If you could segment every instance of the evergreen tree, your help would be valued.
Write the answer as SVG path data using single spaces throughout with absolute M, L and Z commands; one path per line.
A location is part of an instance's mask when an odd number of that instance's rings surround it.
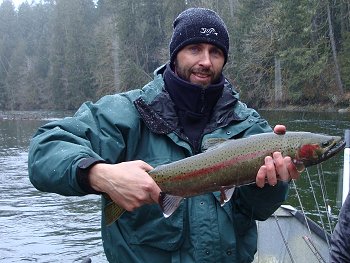
M 17 21 L 17 15 L 11 0 L 4 0 L 0 6 L 0 95 L 0 108 L 5 109 L 13 109 L 13 102 L 15 94 L 14 95 L 13 91 L 10 86 L 12 81 L 8 79 L 9 71 L 14 71 L 14 65 L 10 63 L 12 63 L 12 56 L 14 52 L 17 40 L 17 36 L 16 32 L 18 32 Z
M 19 37 L 18 45 L 19 44 L 23 43 L 23 54 L 20 52 L 16 52 L 16 56 L 23 58 L 16 68 L 15 73 L 17 75 L 17 85 L 12 88 L 14 89 L 18 89 L 17 95 L 19 95 L 17 109 L 23 109 L 42 108 L 48 106 L 49 99 L 46 81 L 48 69 L 48 61 L 47 57 L 48 53 L 47 39 L 49 30 L 48 29 L 48 13 L 42 4 L 38 4 L 35 6 L 31 6 L 27 3 L 24 3 L 19 6 L 18 13 Z
M 143 0 L 144 1 L 132 0 L 127 2 L 123 1 L 119 1 L 117 7 L 117 28 L 119 44 L 118 44 L 120 79 L 119 91 L 128 90 L 141 86 L 152 78 L 152 72 L 162 59 L 162 54 L 161 50 L 164 45 L 164 34 L 162 23 L 163 2 L 159 1 Z
M 180 12 L 190 7 L 204 7 L 214 9 L 226 23 L 231 36 L 229 60 L 225 67 L 225 76 L 239 88 L 242 98 L 252 106 L 258 107 L 272 104 L 276 93 L 284 103 L 303 104 L 324 102 L 339 103 L 347 103 L 346 96 L 336 96 L 339 89 L 339 83 L 343 83 L 343 91 L 349 93 L 350 19 L 350 1 L 290 0 L 265 1 L 253 0 L 207 0 L 186 0 L 172 1 L 132 0 L 128 1 L 114 0 L 45 0 L 38 2 L 23 2 L 16 11 L 10 0 L 3 0 L 0 7 L 0 109 L 38 109 L 42 108 L 75 109 L 85 100 L 95 100 L 104 95 L 140 87 L 151 79 L 155 68 L 169 60 L 169 42 L 173 31 L 172 22 Z M 275 83 L 279 83 L 279 92 L 275 93 L 274 89 Z
M 120 79 L 119 72 L 119 63 L 117 49 L 118 51 L 118 46 L 117 35 L 115 26 L 115 21 L 113 15 L 108 17 L 101 17 L 99 21 L 95 27 L 94 35 L 96 39 L 95 43 L 96 56 L 96 60 L 93 66 L 93 75 L 94 83 L 96 87 L 96 92 L 97 98 L 106 94 L 112 94 L 116 92 L 120 84 L 119 79 Z
M 53 99 L 58 108 L 69 109 L 73 109 L 79 106 L 83 102 L 87 100 L 91 100 L 95 98 L 94 87 L 91 68 L 95 58 L 94 49 L 94 39 L 92 33 L 92 29 L 95 20 L 94 11 L 94 4 L 92 0 L 78 0 L 74 1 L 64 0 L 58 0 L 56 6 L 53 21 L 53 36 L 51 43 L 50 64 L 51 62 L 50 83 L 53 93 Z

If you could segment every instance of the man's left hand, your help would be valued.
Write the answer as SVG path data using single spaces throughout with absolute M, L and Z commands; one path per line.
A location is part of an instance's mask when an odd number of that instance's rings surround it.
M 256 182 L 257 186 L 262 188 L 266 183 L 272 186 L 276 185 L 278 180 L 285 181 L 289 181 L 292 179 L 299 179 L 300 174 L 293 163 L 289 156 L 283 157 L 280 152 L 275 152 L 270 156 L 265 156 L 265 164 L 261 166 L 257 174 L 256 178 Z M 284 134 L 286 131 L 286 127 L 283 125 L 276 125 L 274 128 L 274 132 L 277 134 Z

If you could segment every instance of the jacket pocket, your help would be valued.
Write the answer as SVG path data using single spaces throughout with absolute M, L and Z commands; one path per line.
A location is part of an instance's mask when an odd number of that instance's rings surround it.
M 158 205 L 146 205 L 132 212 L 127 212 L 120 218 L 119 227 L 123 236 L 124 236 L 126 241 L 131 245 L 145 245 L 161 249 L 167 251 L 176 251 L 181 245 L 183 240 L 184 230 L 184 206 L 183 202 L 170 217 L 166 218 L 163 215 Z

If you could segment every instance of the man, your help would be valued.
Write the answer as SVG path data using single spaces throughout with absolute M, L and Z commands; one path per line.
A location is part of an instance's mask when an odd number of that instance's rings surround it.
M 255 111 L 238 100 L 238 94 L 223 76 L 222 70 L 228 58 L 229 38 L 225 24 L 215 12 L 200 8 L 191 8 L 181 13 L 174 21 L 174 30 L 170 45 L 170 62 L 156 70 L 154 80 L 139 90 L 104 97 L 94 104 L 90 102 L 84 103 L 73 117 L 53 122 L 41 127 L 31 142 L 29 157 L 29 176 L 34 186 L 43 191 L 54 192 L 65 195 L 108 194 L 113 201 L 128 211 L 110 226 L 105 226 L 105 216 L 102 212 L 102 235 L 105 252 L 109 262 L 251 262 L 256 251 L 257 233 L 255 220 L 266 220 L 287 197 L 288 180 L 300 176 L 289 157 L 283 157 L 277 152 L 266 158 L 256 177 L 256 184 L 237 188 L 230 202 L 221 207 L 219 193 L 212 193 L 185 199 L 174 213 L 168 218 L 164 218 L 158 204 L 160 189 L 147 172 L 158 165 L 175 161 L 202 152 L 202 143 L 209 138 L 235 139 L 255 134 L 273 131 L 267 122 Z M 274 132 L 285 132 L 285 127 L 278 126 Z M 102 195 L 102 207 L 107 202 Z
M 330 260 L 331 263 L 350 263 L 350 194 L 349 192 L 342 207 L 339 214 L 339 219 L 337 224 L 333 232 L 331 241 Z

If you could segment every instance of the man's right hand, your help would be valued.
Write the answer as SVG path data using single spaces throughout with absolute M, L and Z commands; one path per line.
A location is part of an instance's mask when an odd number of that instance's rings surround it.
M 128 211 L 132 211 L 137 208 L 145 204 L 158 203 L 158 200 L 161 190 L 150 175 L 147 173 L 154 168 L 143 161 L 137 160 L 139 161 L 132 161 L 112 164 L 99 163 L 90 168 L 89 177 L 90 185 L 97 191 L 105 193 L 116 203 Z

